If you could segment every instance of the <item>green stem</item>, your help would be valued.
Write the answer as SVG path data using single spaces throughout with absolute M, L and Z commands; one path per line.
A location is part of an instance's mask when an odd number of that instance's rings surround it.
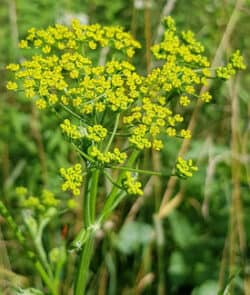
M 85 194 L 84 199 L 84 206 L 83 210 L 85 227 L 87 231 L 91 226 L 94 226 L 95 217 L 96 203 L 96 198 L 98 190 L 98 182 L 100 174 L 100 170 L 96 169 L 91 171 L 87 178 Z M 74 295 L 84 295 L 88 278 L 89 268 L 93 252 L 94 242 L 94 237 L 95 229 L 90 235 L 87 239 L 85 243 L 81 254 L 77 277 L 75 285 L 75 291 Z
M 98 183 L 100 172 L 97 168 L 88 174 L 84 199 L 84 207 L 83 211 L 85 224 L 86 229 L 87 229 L 94 225 L 95 217 L 96 199 L 98 188 Z M 90 263 L 93 252 L 94 240 L 94 229 L 93 231 L 86 241 L 83 249 L 81 254 L 77 277 L 75 285 L 75 290 L 74 295 L 84 295 L 87 283 Z M 109 214 L 120 202 L 123 198 L 125 193 L 120 190 L 120 188 L 114 186 L 104 206 L 102 214 L 98 221 L 104 220 Z M 140 152 L 139 150 L 134 150 L 130 156 L 127 162 L 127 167 L 131 167 L 135 161 Z M 123 178 L 126 171 L 122 171 L 119 176 L 117 180 L 117 185 L 121 184 Z M 109 140 L 110 144 L 113 142 Z
M 100 223 L 104 221 L 109 215 L 121 202 L 127 195 L 127 192 L 125 191 L 119 191 L 116 195 L 116 197 L 113 202 L 108 209 L 109 210 L 105 210 L 102 214 L 99 220 L 97 221 Z
M 122 189 L 122 186 L 119 186 L 112 178 L 104 169 L 103 171 L 104 175 L 105 175 L 112 185 L 117 187 L 121 189 Z
M 83 122 L 83 118 L 74 112 L 72 110 L 61 103 L 60 104 L 64 109 L 66 111 L 72 115 L 74 117 L 80 120 L 82 121 L 80 122 Z M 84 121 L 85 126 L 87 126 L 85 122 Z
M 34 247 L 41 263 L 43 267 L 46 271 L 49 277 L 53 280 L 53 274 L 47 258 L 47 256 L 44 249 L 42 241 L 42 234 L 43 228 L 40 224 L 38 230 L 36 226 L 34 230 L 33 222 L 35 222 L 33 218 L 31 217 L 29 218 L 25 217 L 24 220 L 30 236 L 33 241 Z M 47 223 L 45 220 L 45 224 Z
M 100 171 L 101 170 L 97 169 L 93 171 L 91 180 L 90 195 L 89 201 L 90 203 L 90 220 L 91 224 L 93 224 L 95 220 L 96 199 L 98 190 L 98 181 L 99 179 Z
M 91 177 L 89 172 L 86 177 L 85 190 L 84 194 L 83 209 L 83 219 L 85 228 L 88 228 L 91 223 L 90 210 L 90 205 L 89 200 L 90 196 L 89 195 L 90 189 Z
M 38 272 L 46 285 L 51 292 L 51 295 L 58 295 L 58 286 L 55 284 L 54 283 L 47 274 L 46 270 L 43 268 L 42 264 L 38 261 L 36 261 L 35 266 Z
M 75 291 L 74 295 L 84 295 L 88 278 L 88 272 L 91 259 L 93 253 L 94 241 L 94 235 L 92 234 L 88 239 L 85 244 L 83 250 L 81 254 L 79 269 L 77 278 Z
M 112 166 L 111 164 L 110 168 L 121 170 L 129 171 L 138 173 L 150 175 L 163 176 L 171 176 L 171 175 L 160 172 L 155 171 L 145 170 L 133 168 L 128 167 L 124 166 Z
M 36 249 L 36 250 L 41 262 L 42 262 L 44 268 L 45 268 L 48 275 L 51 279 L 52 281 L 53 279 L 53 274 L 47 259 L 47 257 L 44 250 L 42 243 L 40 239 L 36 239 L 36 237 L 32 236 L 32 238 L 34 241 L 34 245 Z
M 105 149 L 105 151 L 106 153 L 109 149 L 113 141 L 114 137 L 116 134 L 117 129 L 119 124 L 120 114 L 119 112 L 116 117 L 116 118 L 113 130 L 108 143 Z
M 99 217 L 99 221 L 102 222 L 105 218 L 109 217 L 108 216 L 112 211 L 114 207 L 114 203 L 118 204 L 116 201 L 117 196 L 120 192 L 121 191 L 119 187 L 116 186 L 115 185 L 107 198 L 107 199 L 104 205 L 101 216 Z M 127 165 L 125 165 L 129 168 L 133 165 L 140 152 L 139 150 L 134 150 L 130 156 L 127 162 Z M 127 170 L 125 170 L 121 172 L 116 182 L 118 186 L 120 186 L 125 174 Z
M 81 150 L 74 144 L 72 142 L 72 144 L 77 151 L 87 160 L 90 162 L 95 162 L 95 160 Z

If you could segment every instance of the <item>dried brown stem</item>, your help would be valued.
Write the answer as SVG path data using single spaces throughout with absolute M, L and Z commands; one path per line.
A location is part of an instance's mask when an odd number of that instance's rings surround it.
M 241 258 L 244 262 L 246 247 L 246 237 L 243 219 L 243 211 L 242 204 L 240 183 L 241 165 L 240 161 L 235 157 L 231 158 L 232 163 L 231 167 L 232 179 L 232 190 L 230 218 L 231 219 L 230 236 L 230 275 L 232 275 L 235 270 L 236 253 L 236 249 L 238 245 L 241 253 Z M 231 121 L 231 154 L 239 154 L 240 150 L 239 133 L 239 126 L 240 116 L 239 111 L 238 94 L 239 80 L 238 78 L 234 81 L 231 79 L 229 83 L 229 87 L 231 100 L 231 108 L 232 112 Z M 236 241 L 240 242 L 237 246 Z M 233 290 L 230 291 L 233 293 Z
M 152 39 L 151 32 L 151 9 L 149 0 L 144 0 L 145 2 L 144 7 L 144 30 L 146 46 L 146 63 L 147 73 L 149 73 L 151 68 L 151 53 L 150 51 Z
M 9 16 L 11 32 L 11 36 L 13 47 L 13 48 L 17 49 L 18 45 L 18 31 L 17 20 L 16 5 L 16 1 L 14 0 L 8 0 L 9 10 Z
M 232 183 L 233 187 L 232 196 L 232 201 L 235 205 L 235 208 L 237 213 L 236 217 L 237 221 L 237 226 L 239 237 L 239 243 L 240 249 L 243 255 L 244 255 L 246 247 L 246 240 L 244 227 L 243 222 L 243 213 L 241 196 L 240 181 L 240 176 L 241 164 L 237 157 L 232 157 Z M 239 154 L 240 150 L 239 149 L 239 135 L 238 128 L 240 120 L 238 100 L 238 91 L 239 81 L 238 79 L 234 82 L 232 79 L 230 82 L 232 107 L 231 126 L 231 150 L 232 154 Z
M 108 281 L 108 272 L 106 266 L 107 265 L 103 265 L 100 271 L 100 277 L 99 282 L 98 295 L 106 295 L 106 292 L 108 288 L 107 289 Z
M 183 188 L 181 188 L 181 189 L 175 197 L 174 197 L 159 211 L 158 216 L 160 218 L 165 218 L 176 208 L 180 205 L 183 199 Z

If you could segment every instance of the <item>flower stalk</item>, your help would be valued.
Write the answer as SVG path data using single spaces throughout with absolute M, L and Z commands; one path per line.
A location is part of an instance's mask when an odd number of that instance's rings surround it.
M 83 213 L 86 232 L 92 227 L 95 228 L 95 219 L 96 203 L 96 199 L 98 191 L 98 182 L 100 174 L 100 170 L 96 169 L 94 171 L 90 172 L 87 178 L 86 185 L 83 208 Z M 92 230 L 88 236 L 83 246 L 82 252 L 80 257 L 80 261 L 78 269 L 77 277 L 75 285 L 75 295 L 81 295 L 85 294 L 86 287 L 89 273 L 89 269 L 91 258 L 93 253 L 95 230 Z

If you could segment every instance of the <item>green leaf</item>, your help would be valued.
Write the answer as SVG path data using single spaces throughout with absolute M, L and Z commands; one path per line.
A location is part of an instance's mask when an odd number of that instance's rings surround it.
M 218 283 L 215 281 L 210 280 L 205 282 L 201 285 L 197 287 L 192 291 L 191 295 L 214 295 L 218 294 L 219 289 L 218 287 Z
M 177 251 L 173 252 L 170 258 L 169 269 L 170 274 L 174 276 L 184 276 L 188 271 L 187 265 L 185 263 L 183 255 L 180 251 Z
M 132 221 L 132 222 L 127 223 L 123 226 L 118 235 L 116 242 L 116 246 L 119 250 L 125 254 L 130 254 L 137 250 L 141 245 L 145 245 L 151 242 L 154 236 L 154 232 L 152 226 L 149 225 L 144 223 Z
M 16 295 L 43 295 L 45 294 L 41 291 L 37 289 L 33 288 L 29 288 L 27 289 L 19 289 L 16 291 Z
M 169 216 L 169 220 L 173 237 L 175 241 L 179 247 L 184 248 L 191 245 L 196 239 L 197 241 L 197 236 L 194 229 L 186 217 L 182 214 L 177 211 L 173 211 Z

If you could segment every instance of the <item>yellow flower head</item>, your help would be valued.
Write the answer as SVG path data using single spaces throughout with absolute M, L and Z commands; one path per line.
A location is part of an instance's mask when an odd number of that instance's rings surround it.
M 75 125 L 71 123 L 69 119 L 65 119 L 60 125 L 61 128 L 63 132 L 64 133 L 69 137 L 73 139 L 81 139 L 79 138 L 83 137 L 78 127 L 78 126 Z
M 132 173 L 128 172 L 126 172 L 126 174 L 125 178 L 123 182 L 123 184 L 129 194 L 134 195 L 143 195 L 143 193 L 142 188 L 141 190 L 142 184 L 138 181 L 137 181 L 135 177 L 133 177 Z
M 15 191 L 18 197 L 19 196 L 25 196 L 28 192 L 28 191 L 26 187 L 20 186 L 21 187 L 16 187 Z
M 83 179 L 82 172 L 82 167 L 80 163 L 78 163 L 71 167 L 66 169 L 61 167 L 60 172 L 61 175 L 65 180 L 61 187 L 63 191 L 67 191 L 68 190 L 72 192 L 74 196 L 76 196 L 80 194 L 80 188 L 82 184 Z
M 193 165 L 193 164 L 192 160 L 185 160 L 181 157 L 178 157 L 175 168 L 176 168 L 176 173 L 178 176 L 183 178 L 190 177 L 194 174 L 192 173 L 198 170 L 198 167 Z

